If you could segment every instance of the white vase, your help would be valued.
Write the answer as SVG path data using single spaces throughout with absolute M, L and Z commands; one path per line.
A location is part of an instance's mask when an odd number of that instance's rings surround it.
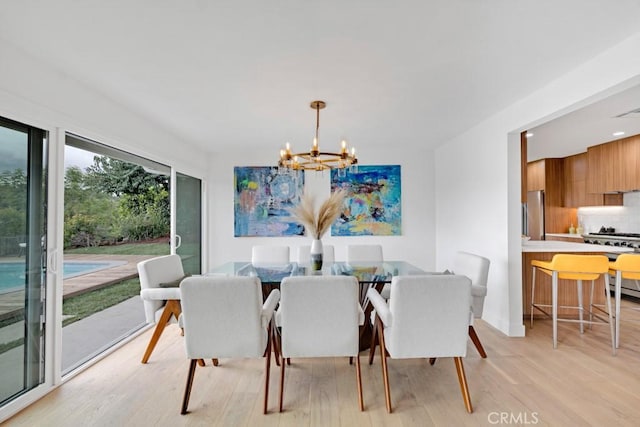
M 311 270 L 317 271 L 322 269 L 323 257 L 323 247 L 321 239 L 313 239 L 310 249 L 310 256 Z

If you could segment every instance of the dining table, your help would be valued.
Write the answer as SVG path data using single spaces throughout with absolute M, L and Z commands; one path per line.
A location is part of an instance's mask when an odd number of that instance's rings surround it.
M 369 349 L 372 333 L 372 324 L 367 320 L 371 317 L 372 306 L 368 301 L 367 292 L 371 287 L 381 291 L 384 285 L 391 282 L 393 276 L 431 274 L 410 263 L 403 261 L 366 262 L 349 263 L 345 262 L 335 262 L 323 263 L 321 270 L 313 270 L 310 264 L 300 264 L 293 262 L 282 264 L 253 264 L 247 261 L 230 261 L 214 268 L 207 273 L 211 275 L 240 276 L 258 277 L 262 284 L 263 296 L 265 300 L 273 289 L 278 289 L 283 278 L 291 276 L 344 275 L 355 276 L 360 285 L 360 303 L 365 315 L 365 321 L 360 330 L 359 346 L 361 351 Z

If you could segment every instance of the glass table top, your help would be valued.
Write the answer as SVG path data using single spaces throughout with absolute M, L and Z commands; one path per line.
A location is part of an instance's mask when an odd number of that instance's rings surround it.
M 421 269 L 409 263 L 402 261 L 368 262 L 360 262 L 351 264 L 343 262 L 324 263 L 322 269 L 318 271 L 312 270 L 310 264 L 300 264 L 293 262 L 285 264 L 252 264 L 251 262 L 233 261 L 221 265 L 209 271 L 211 275 L 245 276 L 259 277 L 262 283 L 280 283 L 284 277 L 310 275 L 342 275 L 355 276 L 360 283 L 390 283 L 392 276 L 429 274 Z

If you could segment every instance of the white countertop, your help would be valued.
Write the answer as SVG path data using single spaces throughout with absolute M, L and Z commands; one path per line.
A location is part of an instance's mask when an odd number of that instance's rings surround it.
M 530 241 L 532 240 L 522 243 L 522 252 L 566 252 L 570 253 L 583 252 L 621 253 L 629 252 L 633 252 L 633 249 L 625 247 L 617 247 L 606 245 L 601 245 L 581 243 L 577 243 L 562 241 L 549 241 L 545 240 L 539 241 Z
M 546 233 L 547 236 L 557 237 L 570 238 L 579 239 L 583 239 L 583 236 L 579 234 L 561 233 Z

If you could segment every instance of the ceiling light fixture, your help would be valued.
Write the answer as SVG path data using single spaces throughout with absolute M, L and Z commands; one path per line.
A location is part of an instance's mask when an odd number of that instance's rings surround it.
M 617 131 L 612 134 L 614 136 L 621 136 L 625 134 L 625 132 L 623 131 Z
M 280 150 L 280 159 L 278 164 L 279 168 L 286 170 L 312 170 L 319 171 L 335 169 L 339 169 L 343 170 L 357 164 L 357 159 L 355 155 L 355 148 L 351 148 L 351 152 L 349 152 L 346 141 L 342 140 L 341 151 L 336 153 L 320 151 L 318 135 L 319 127 L 319 118 L 320 110 L 326 108 L 326 102 L 319 100 L 311 102 L 310 107 L 316 110 L 316 124 L 315 135 L 310 152 L 292 154 L 288 141 L 285 148 Z
M 532 132 L 528 132 L 527 134 L 526 132 L 526 137 L 529 138 L 533 136 L 534 134 Z

